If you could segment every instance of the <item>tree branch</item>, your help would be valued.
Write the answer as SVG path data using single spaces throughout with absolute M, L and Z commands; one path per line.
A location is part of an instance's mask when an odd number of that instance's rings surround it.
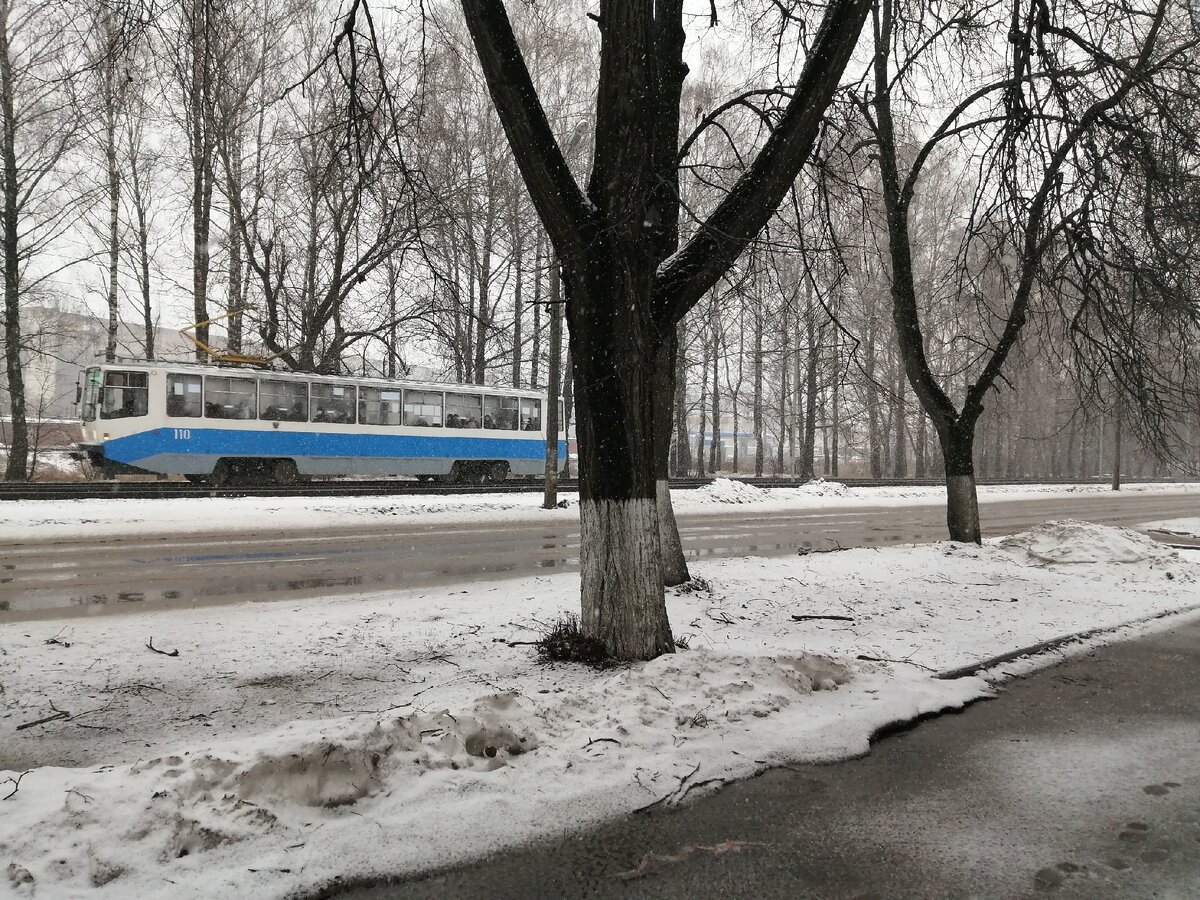
M 659 267 L 654 299 L 656 323 L 662 328 L 672 327 L 713 286 L 769 220 L 806 161 L 818 135 L 826 107 L 834 94 L 857 40 L 869 8 L 870 0 L 831 0 L 794 92 L 777 129 L 768 139 L 752 165 L 688 243 Z
M 560 258 L 572 255 L 582 246 L 582 228 L 592 216 L 589 205 L 571 173 L 549 124 L 513 31 L 502 0 L 461 0 L 464 16 L 473 40 L 493 102 L 532 200 Z

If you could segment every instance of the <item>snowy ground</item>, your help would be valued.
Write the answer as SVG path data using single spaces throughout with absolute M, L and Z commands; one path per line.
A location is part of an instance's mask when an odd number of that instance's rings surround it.
M 128 535 L 246 530 L 251 520 L 256 530 L 306 530 L 318 523 L 329 528 L 412 519 L 431 524 L 448 524 L 481 519 L 515 521 L 572 521 L 578 518 L 577 495 L 563 492 L 566 509 L 543 510 L 541 493 L 440 496 L 196 498 L 184 503 L 174 500 L 53 500 L 0 503 L 0 541 L 26 542 L 39 539 L 89 537 L 97 534 Z M 853 488 L 819 480 L 799 488 L 762 488 L 721 478 L 705 488 L 673 492 L 674 506 L 680 514 L 727 513 L 731 504 L 745 504 L 760 512 L 842 507 L 846 508 L 945 504 L 945 488 L 912 486 Z M 979 499 L 1047 499 L 1056 495 L 1111 494 L 1105 485 L 981 486 Z M 1128 494 L 1200 494 L 1200 484 L 1131 484 L 1123 489 Z
M 773 764 L 861 755 L 878 727 L 932 710 L 958 706 L 993 690 L 985 679 L 936 680 L 932 673 L 1078 630 L 1118 624 L 1200 605 L 1200 559 L 1125 530 L 1063 521 L 979 547 L 952 543 L 701 563 L 692 570 L 708 584 L 668 592 L 674 632 L 693 648 L 646 664 L 604 671 L 539 664 L 529 644 L 546 624 L 577 605 L 578 575 L 564 574 L 435 592 L 402 592 L 341 599 L 159 612 L 0 627 L 0 771 L 0 845 L 0 894 L 22 897 L 269 898 L 350 875 L 412 871 L 463 860 L 651 805 L 670 806 Z
M 1182 518 L 1148 523 L 1142 526 L 1145 530 L 1191 539 L 1200 540 L 1200 518 Z

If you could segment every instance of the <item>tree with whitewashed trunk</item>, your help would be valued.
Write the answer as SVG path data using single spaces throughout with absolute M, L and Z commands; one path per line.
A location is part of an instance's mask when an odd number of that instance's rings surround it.
M 681 247 L 679 237 L 680 98 L 685 77 L 683 0 L 602 0 L 597 18 L 601 39 L 592 170 L 586 192 L 579 188 L 544 112 L 502 0 L 460 0 L 488 87 L 525 184 L 562 265 L 574 377 L 579 450 L 583 629 L 619 659 L 648 659 L 675 648 L 665 608 L 657 494 L 660 448 L 657 431 L 666 434 L 673 392 L 674 328 L 686 312 L 717 282 L 769 219 L 802 168 L 817 137 L 825 110 L 856 44 L 869 6 L 866 0 L 835 0 L 827 5 L 799 77 L 775 129 L 737 183 Z
M 1172 0 L 1075 0 L 1026 18 L 1014 3 L 1011 25 L 994 19 L 990 6 L 973 9 L 967 1 L 953 20 L 910 19 L 894 0 L 875 0 L 871 11 L 875 48 L 870 92 L 859 103 L 875 137 L 869 150 L 878 162 L 891 268 L 892 316 L 906 379 L 937 432 L 945 466 L 948 532 L 952 540 L 980 543 L 981 533 L 975 474 L 974 441 L 985 398 L 1001 376 L 1034 309 L 1045 264 L 1055 247 L 1070 237 L 1095 199 L 1085 180 L 1087 147 L 1116 132 L 1131 114 L 1163 116 L 1159 82 L 1171 82 L 1198 47 L 1193 36 L 1180 32 Z M 979 171 L 958 257 L 953 263 L 964 275 L 959 298 L 965 308 L 986 311 L 968 336 L 975 364 L 968 373 L 956 366 L 948 376 L 936 372 L 927 346 L 929 334 L 915 280 L 910 215 L 914 197 L 931 183 L 925 168 L 947 144 L 975 146 L 973 170 Z M 894 119 L 897 108 L 908 122 L 922 118 L 908 103 L 925 67 L 943 66 L 948 50 L 939 44 L 958 41 L 956 28 L 971 32 L 971 59 L 983 70 L 988 56 L 976 47 L 980 28 L 1002 29 L 1012 48 L 999 50 L 1000 61 L 980 85 L 962 84 L 962 98 L 916 148 L 902 148 Z M 983 258 L 1011 268 L 1006 288 L 996 300 L 975 291 L 969 272 Z M 953 402 L 948 385 L 966 383 L 961 403 Z

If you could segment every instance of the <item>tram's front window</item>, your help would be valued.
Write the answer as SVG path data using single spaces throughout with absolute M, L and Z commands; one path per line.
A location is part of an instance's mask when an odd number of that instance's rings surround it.
M 102 382 L 100 368 L 93 367 L 86 370 L 84 376 L 82 395 L 82 404 L 81 411 L 82 421 L 88 422 L 96 420 Z
M 103 387 L 100 404 L 100 418 L 105 419 L 113 419 L 145 416 L 148 412 L 148 374 L 143 372 L 108 371 L 104 377 Z

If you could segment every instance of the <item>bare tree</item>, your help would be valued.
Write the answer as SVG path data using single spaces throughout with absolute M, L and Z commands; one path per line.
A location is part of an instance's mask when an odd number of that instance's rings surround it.
M 592 171 L 586 196 L 573 178 L 543 111 L 503 4 L 497 0 L 463 0 L 462 6 L 494 102 L 533 201 L 563 265 L 575 384 L 581 467 L 582 603 L 584 628 L 619 658 L 644 659 L 674 650 L 663 597 L 656 487 L 658 469 L 653 421 L 674 399 L 658 389 L 656 376 L 675 367 L 657 361 L 680 319 L 717 281 L 766 222 L 803 165 L 866 15 L 866 3 L 850 0 L 829 4 L 784 116 L 743 178 L 678 252 L 678 175 L 680 98 L 686 70 L 682 57 L 685 35 L 681 0 L 602 2 L 600 9 L 601 49 Z
M 47 275 L 29 276 L 28 265 L 69 227 L 79 196 L 63 189 L 70 176 L 60 166 L 79 136 L 79 123 L 64 87 L 68 56 L 65 36 L 71 33 L 69 8 L 56 4 L 19 4 L 10 0 L 0 0 L 0 166 L 3 178 L 0 217 L 0 249 L 3 259 L 5 365 L 12 427 L 5 478 L 18 482 L 28 478 L 29 439 L 22 355 L 21 297 Z

